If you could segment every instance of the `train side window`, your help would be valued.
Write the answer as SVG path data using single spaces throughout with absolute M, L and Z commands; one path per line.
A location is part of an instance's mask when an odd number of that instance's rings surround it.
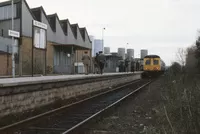
M 158 60 L 154 60 L 154 65 L 158 65 L 159 63 L 159 61 Z
M 152 64 L 151 63 L 150 60 L 146 60 L 145 64 L 148 65 Z

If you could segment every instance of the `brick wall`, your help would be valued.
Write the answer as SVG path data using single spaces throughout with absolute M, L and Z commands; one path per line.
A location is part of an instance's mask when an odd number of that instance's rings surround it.
M 22 74 L 25 75 L 29 75 L 31 74 L 32 62 L 31 63 L 32 57 L 32 40 L 31 38 L 23 37 L 22 36 L 22 40 L 20 48 L 20 55 L 21 53 L 20 57 L 21 55 L 20 60 L 22 61 L 19 61 L 23 63 L 21 63 L 22 65 Z
M 22 40 L 20 48 L 21 57 L 22 65 L 22 74 L 25 75 L 31 75 L 32 71 L 32 38 L 26 37 L 22 37 Z M 42 72 L 44 61 L 44 51 L 39 49 L 34 49 L 34 74 L 41 74 Z M 53 69 L 54 51 L 54 44 L 50 42 L 48 42 L 47 45 L 47 51 L 46 55 L 47 61 L 46 61 L 47 63 L 46 70 L 48 74 L 52 74 L 53 73 Z M 82 62 L 82 56 L 83 56 L 85 51 L 87 51 L 89 56 L 91 56 L 91 50 L 76 50 L 76 55 L 75 62 Z M 90 68 L 92 72 L 92 67 L 91 68 Z M 92 65 L 92 63 L 91 62 L 91 67 Z
M 37 91 L 24 93 L 13 95 L 1 96 L 0 99 L 0 117 L 6 116 L 7 115 L 16 113 L 21 112 L 39 107 L 52 103 L 58 99 L 60 99 L 64 100 L 73 97 L 86 94 L 104 89 L 112 86 L 116 86 L 117 84 L 121 84 L 127 82 L 134 81 L 132 80 L 140 79 L 140 75 L 138 74 L 139 75 L 134 75 L 126 76 L 119 78 L 112 78 L 108 80 L 92 82 L 78 85 L 74 85 L 58 88 L 52 87 L 51 89 L 45 90 L 42 89 L 41 85 L 37 84 L 37 86 L 40 86 L 40 90 L 41 91 Z M 21 87 L 23 91 L 24 90 L 29 90 L 23 88 L 25 87 Z
M 87 51 L 89 56 L 91 56 L 91 52 L 93 51 L 90 50 L 76 50 L 76 57 L 75 62 L 82 62 L 82 56 L 83 56 L 85 51 Z M 91 61 L 89 67 L 89 72 L 92 73 L 93 73 L 94 69 L 92 59 L 91 57 Z
M 2 76 L 11 75 L 12 73 L 12 56 L 9 54 L 10 55 L 6 54 L 0 54 L 0 75 Z
M 47 68 L 47 73 L 50 74 L 54 73 L 53 72 L 53 67 L 54 53 L 54 48 L 52 43 L 48 42 L 47 45 L 47 58 L 46 56 L 47 60 L 46 58 L 47 62 L 47 67 L 46 70 Z
M 25 75 L 30 75 L 32 72 L 32 38 L 24 37 L 22 37 L 22 42 L 20 48 L 21 57 L 22 65 L 22 74 Z M 45 51 L 40 49 L 34 49 L 34 59 L 33 64 L 34 62 L 34 74 L 39 74 L 43 73 L 44 62 L 45 56 Z M 47 73 L 52 73 L 53 71 L 53 44 L 49 42 L 47 44 L 47 63 L 46 70 L 47 68 Z
M 83 56 L 85 51 L 87 51 L 89 56 L 91 56 L 91 51 L 89 50 L 76 50 L 76 62 L 82 62 L 82 56 Z

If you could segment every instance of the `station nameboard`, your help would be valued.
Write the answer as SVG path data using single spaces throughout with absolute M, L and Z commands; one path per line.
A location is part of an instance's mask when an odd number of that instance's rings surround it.
M 47 29 L 47 25 L 38 21 L 34 20 L 33 21 L 33 25 L 39 27 L 43 29 Z
M 8 30 L 8 35 L 14 37 L 19 38 L 20 37 L 20 33 L 16 31 L 10 30 Z

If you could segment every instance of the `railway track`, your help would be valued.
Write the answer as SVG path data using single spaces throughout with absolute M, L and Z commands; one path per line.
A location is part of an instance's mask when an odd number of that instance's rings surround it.
M 124 85 L 116 88 L 110 91 L 105 92 L 94 96 L 76 103 L 57 109 L 48 112 L 31 118 L 25 120 L 11 125 L 0 128 L 0 133 L 3 134 L 66 134 L 73 133 L 86 123 L 93 119 L 107 110 L 111 108 L 120 102 L 143 88 L 152 82 L 149 80 L 138 80 Z

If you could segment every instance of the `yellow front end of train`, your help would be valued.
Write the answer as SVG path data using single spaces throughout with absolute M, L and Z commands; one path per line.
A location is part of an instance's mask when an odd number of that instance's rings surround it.
M 165 64 L 158 55 L 147 55 L 146 57 L 145 55 L 143 62 L 144 60 L 143 66 L 143 70 L 145 75 L 150 76 L 148 75 L 152 76 L 161 74 L 165 69 Z
M 161 71 L 161 62 L 160 58 L 144 58 L 144 63 L 143 70 L 146 71 Z

